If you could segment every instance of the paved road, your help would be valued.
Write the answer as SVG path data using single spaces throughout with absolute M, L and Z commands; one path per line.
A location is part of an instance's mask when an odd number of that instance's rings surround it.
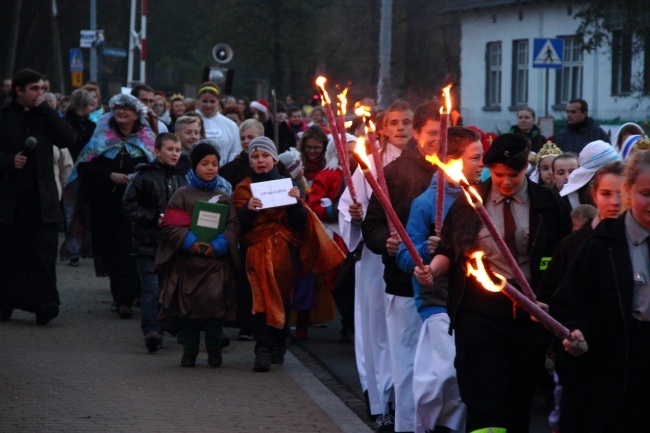
M 62 305 L 60 316 L 44 327 L 36 327 L 33 314 L 16 311 L 11 322 L 0 323 L 0 433 L 83 432 L 308 432 L 357 432 L 370 431 L 364 423 L 292 355 L 288 354 L 285 366 L 273 366 L 271 374 L 253 373 L 253 342 L 233 342 L 224 352 L 224 366 L 216 369 L 207 366 L 205 353 L 201 354 L 194 369 L 179 368 L 183 348 L 169 337 L 162 350 L 155 354 L 148 354 L 142 341 L 137 313 L 132 320 L 121 320 L 109 311 L 110 299 L 107 279 L 94 278 L 90 261 L 83 259 L 78 269 L 62 264 L 57 267 Z M 232 336 L 236 330 L 226 330 Z
M 296 343 L 299 348 L 305 350 L 323 366 L 331 376 L 333 382 L 338 381 L 344 389 L 348 391 L 354 396 L 345 398 L 346 394 L 335 391 L 340 398 L 354 403 L 348 404 L 362 420 L 367 418 L 364 413 L 365 407 L 361 402 L 363 397 L 354 359 L 354 349 L 352 344 L 338 343 L 340 326 L 339 322 L 328 322 L 324 328 L 309 327 L 310 340 Z M 536 402 L 531 411 L 532 420 L 531 422 L 530 433 L 547 433 L 551 430 L 546 419 L 549 411 Z
M 111 300 L 106 279 L 94 277 L 91 260 L 82 260 L 79 269 L 62 264 L 57 267 L 62 304 L 60 316 L 45 327 L 36 327 L 33 314 L 16 311 L 12 322 L 0 323 L 0 433 L 83 432 L 307 432 L 357 432 L 370 431 L 355 364 L 353 345 L 338 342 L 339 322 L 329 322 L 325 328 L 310 328 L 310 341 L 290 344 L 285 366 L 274 366 L 270 374 L 252 373 L 253 343 L 235 341 L 224 351 L 224 366 L 215 370 L 207 366 L 205 352 L 200 355 L 195 370 L 178 367 L 183 348 L 168 336 L 162 350 L 155 354 L 147 354 L 139 328 L 138 309 L 132 320 L 119 320 L 109 309 Z M 531 433 L 545 433 L 549 431 L 543 410 L 535 406 Z M 227 329 L 226 333 L 233 338 L 237 331 Z

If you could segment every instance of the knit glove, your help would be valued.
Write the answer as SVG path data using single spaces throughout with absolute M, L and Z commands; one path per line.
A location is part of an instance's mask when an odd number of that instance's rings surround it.
M 197 238 L 195 234 L 190 230 L 189 229 L 185 239 L 183 243 L 182 249 L 187 252 L 197 240 Z
M 217 257 L 220 257 L 224 255 L 228 252 L 228 243 L 224 233 L 222 233 L 210 243 L 212 247 L 215 251 Z

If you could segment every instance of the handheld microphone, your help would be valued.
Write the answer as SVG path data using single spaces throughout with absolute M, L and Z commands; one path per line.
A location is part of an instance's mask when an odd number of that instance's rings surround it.
M 23 155 L 27 153 L 30 150 L 34 149 L 37 145 L 37 139 L 32 136 L 28 136 L 25 141 L 24 146 L 22 152 Z

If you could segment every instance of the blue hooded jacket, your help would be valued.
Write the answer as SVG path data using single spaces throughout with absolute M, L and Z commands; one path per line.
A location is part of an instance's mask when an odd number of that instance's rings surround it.
M 438 174 L 435 174 L 428 188 L 412 202 L 409 217 L 406 228 L 408 234 L 423 261 L 428 264 L 432 259 L 427 248 L 428 237 L 434 234 L 434 230 L 436 215 L 436 202 Z M 412 279 L 416 306 L 423 320 L 434 314 L 446 312 L 446 306 L 434 305 L 425 305 L 421 293 L 421 287 L 414 275 Z M 403 242 L 395 258 L 397 265 L 402 271 L 413 274 L 415 263 Z M 446 181 L 444 198 L 443 219 L 447 214 L 449 209 L 462 190 L 460 186 L 450 184 Z

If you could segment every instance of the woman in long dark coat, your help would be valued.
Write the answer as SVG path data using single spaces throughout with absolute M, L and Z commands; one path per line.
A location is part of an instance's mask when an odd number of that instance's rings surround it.
M 139 289 L 137 271 L 134 259 L 131 254 L 132 229 L 130 221 L 122 210 L 122 200 L 129 178 L 138 164 L 153 161 L 155 157 L 153 152 L 155 136 L 144 119 L 146 107 L 133 96 L 120 94 L 115 96 L 109 101 L 110 111 L 99 118 L 97 127 L 91 139 L 81 152 L 68 181 L 67 189 L 74 190 L 72 183 L 80 179 L 87 203 L 78 203 L 77 212 L 85 208 L 90 208 L 92 251 L 97 276 L 108 276 L 115 310 L 121 318 L 130 318 L 132 314 L 132 305 Z M 82 250 L 82 255 L 88 256 L 91 252 Z M 66 239 L 66 243 L 72 247 L 71 240 Z

